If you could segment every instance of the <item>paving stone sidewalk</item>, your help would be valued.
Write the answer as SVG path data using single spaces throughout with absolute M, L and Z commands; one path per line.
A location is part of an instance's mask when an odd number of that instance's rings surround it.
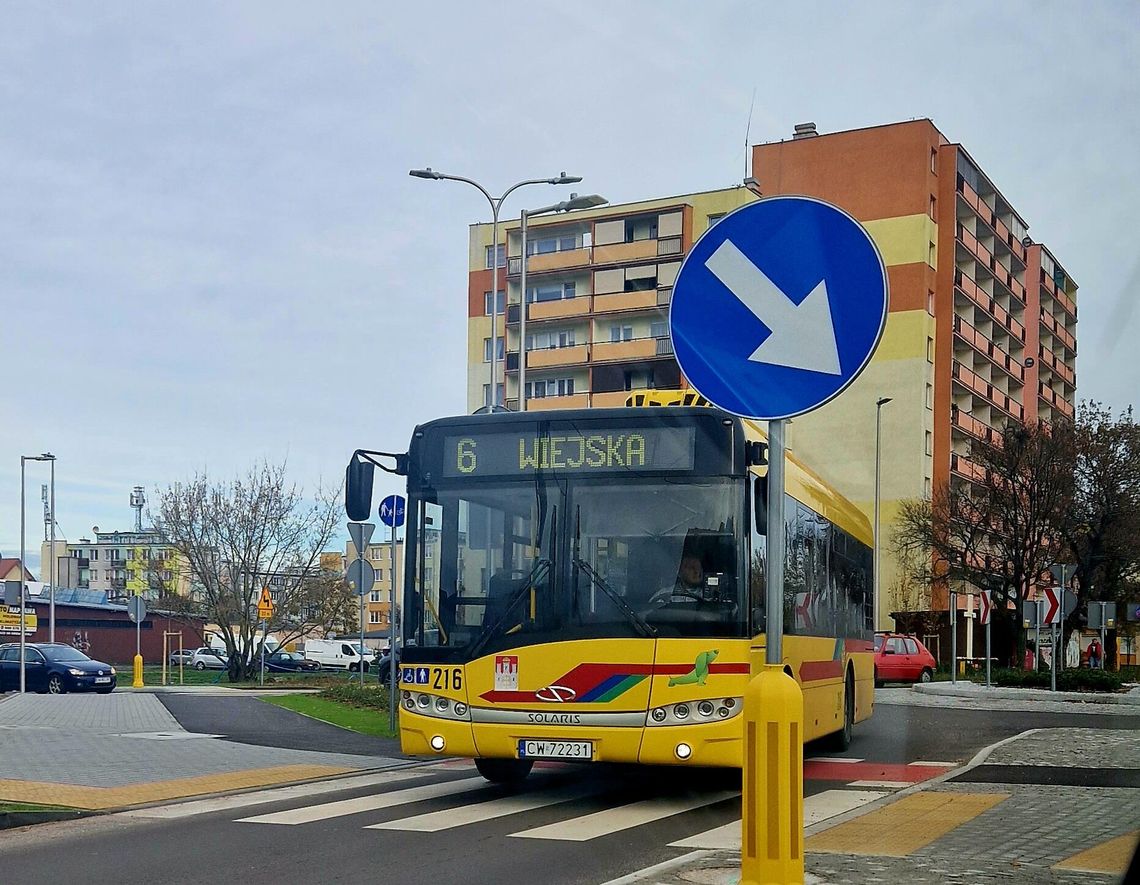
M 1094 787 L 1033 783 L 1036 771 L 1060 768 L 1097 768 L 1120 772 L 1140 770 L 1140 739 L 1135 731 L 1068 728 L 1038 730 L 997 747 L 983 763 L 963 777 L 985 777 L 987 768 L 997 771 L 1015 770 L 1026 783 L 943 782 L 896 800 L 807 838 L 805 870 L 808 882 L 833 885 L 875 882 L 903 882 L 918 885 L 982 885 L 994 882 L 1021 885 L 1119 882 L 1140 836 L 1140 788 L 1128 786 Z M 740 876 L 739 852 L 703 851 L 621 881 L 662 885 L 736 885 Z M 923 820 L 913 821 L 919 844 L 906 845 L 908 821 L 899 822 L 905 802 L 937 796 L 974 803 L 975 810 L 936 838 L 922 839 Z
M 9 698 L 0 705 L 0 800 L 34 802 L 89 808 L 106 808 L 404 765 L 407 759 L 308 751 L 244 744 L 186 732 L 154 694 L 126 694 L 102 696 L 50 696 L 28 695 Z

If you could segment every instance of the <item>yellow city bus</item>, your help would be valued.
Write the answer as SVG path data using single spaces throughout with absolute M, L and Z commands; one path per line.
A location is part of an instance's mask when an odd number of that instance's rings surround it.
M 399 690 L 401 745 L 406 754 L 471 757 L 485 778 L 499 783 L 523 779 L 538 759 L 734 767 L 742 766 L 742 698 L 747 681 L 764 662 L 766 474 L 764 437 L 754 425 L 712 408 L 683 406 L 511 413 L 445 418 L 416 427 L 406 459 L 408 498 Z M 866 517 L 803 466 L 788 458 L 783 662 L 805 693 L 805 741 L 831 734 L 834 745 L 846 748 L 853 724 L 869 716 L 873 706 L 871 532 Z

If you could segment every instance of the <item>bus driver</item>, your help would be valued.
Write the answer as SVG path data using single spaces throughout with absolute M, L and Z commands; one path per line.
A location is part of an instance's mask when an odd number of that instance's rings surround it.
M 687 554 L 682 557 L 676 581 L 672 584 L 661 589 L 648 600 L 648 607 L 660 607 L 673 602 L 700 601 L 703 597 L 705 578 L 704 568 L 700 558 L 692 554 Z

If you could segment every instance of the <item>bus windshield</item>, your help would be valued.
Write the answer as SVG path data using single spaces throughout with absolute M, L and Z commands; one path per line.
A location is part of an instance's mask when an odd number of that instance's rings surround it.
M 747 611 L 743 599 L 741 518 L 744 512 L 742 483 L 726 478 L 685 478 L 636 477 L 626 474 L 619 478 L 555 479 L 541 476 L 527 482 L 481 483 L 447 489 L 426 489 L 412 501 L 413 570 L 406 629 L 409 645 L 432 648 L 451 660 L 462 661 L 502 649 L 547 642 L 604 637 L 746 636 Z

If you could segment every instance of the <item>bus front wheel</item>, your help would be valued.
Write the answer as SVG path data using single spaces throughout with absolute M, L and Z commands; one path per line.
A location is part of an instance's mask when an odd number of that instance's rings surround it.
M 475 764 L 477 769 L 482 776 L 491 783 L 502 784 L 518 784 L 525 780 L 533 766 L 533 761 L 527 760 L 492 758 L 475 758 Z

